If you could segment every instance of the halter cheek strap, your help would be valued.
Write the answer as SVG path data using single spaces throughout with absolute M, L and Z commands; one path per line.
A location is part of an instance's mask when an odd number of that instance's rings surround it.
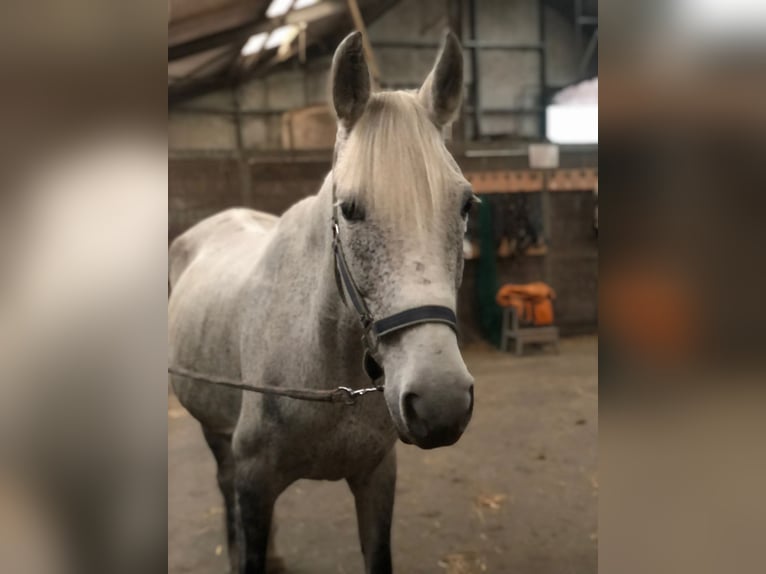
M 365 349 L 363 360 L 364 370 L 371 380 L 376 381 L 385 375 L 377 354 L 377 343 L 382 338 L 416 325 L 426 323 L 445 323 L 457 333 L 457 319 L 453 310 L 445 306 L 429 305 L 414 307 L 377 320 L 373 316 L 353 278 L 344 253 L 340 237 L 338 213 L 338 207 L 335 203 L 335 187 L 333 186 L 333 205 L 332 228 L 336 283 L 341 297 L 346 304 L 351 304 L 358 316 L 363 332 L 362 338 Z

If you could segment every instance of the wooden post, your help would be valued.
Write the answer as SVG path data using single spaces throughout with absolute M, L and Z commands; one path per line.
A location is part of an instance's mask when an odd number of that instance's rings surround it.
M 240 179 L 240 184 L 241 200 L 244 207 L 253 207 L 252 202 L 252 195 L 250 169 L 247 152 L 243 137 L 241 105 L 238 86 L 233 86 L 231 90 L 235 112 L 234 118 L 236 134 L 237 156 Z
M 360 10 L 358 5 L 357 0 L 347 0 L 350 12 L 355 26 L 358 31 L 362 33 L 363 49 L 372 78 L 372 86 L 373 90 L 378 90 L 380 86 L 380 71 L 376 61 L 372 47 L 369 40 L 365 24 Z
M 450 29 L 458 36 L 462 44 L 464 44 L 463 23 L 463 15 L 464 9 L 463 4 L 463 0 L 450 0 L 448 17 Z M 452 127 L 452 137 L 453 143 L 463 149 L 465 145 L 465 98 L 461 105 L 458 117 Z

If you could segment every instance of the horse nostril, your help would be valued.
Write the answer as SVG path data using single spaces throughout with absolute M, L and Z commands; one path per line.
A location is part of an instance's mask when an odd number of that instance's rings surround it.
M 460 425 L 460 432 L 463 432 L 467 426 L 472 416 L 473 411 L 474 407 L 474 385 L 472 384 L 469 388 L 469 400 L 468 407 L 464 416 L 464 418 Z
M 404 396 L 403 400 L 405 416 L 408 420 L 417 418 L 417 414 L 415 410 L 414 402 L 418 399 L 418 395 L 414 393 L 408 393 Z
M 418 412 L 417 406 L 420 399 L 419 395 L 412 393 L 407 393 L 403 398 L 404 414 L 407 425 L 410 431 L 414 436 L 421 437 L 427 435 L 427 427 Z

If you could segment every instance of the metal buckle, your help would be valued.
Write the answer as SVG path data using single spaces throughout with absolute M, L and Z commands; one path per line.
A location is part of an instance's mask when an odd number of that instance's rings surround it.
M 367 387 L 368 388 L 354 389 L 342 386 L 336 389 L 337 397 L 345 404 L 350 406 L 355 404 L 357 398 L 372 392 L 379 392 L 383 391 L 383 386 Z
M 348 387 L 338 387 L 336 390 L 336 395 L 338 398 L 338 402 L 342 402 L 346 405 L 354 405 L 356 401 L 356 396 L 354 390 Z
M 334 246 L 338 242 L 339 238 L 339 225 L 337 221 L 338 220 L 333 219 L 332 222 L 332 237 Z

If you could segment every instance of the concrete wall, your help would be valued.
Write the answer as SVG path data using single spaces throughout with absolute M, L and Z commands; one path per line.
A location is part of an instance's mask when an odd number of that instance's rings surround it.
M 281 150 L 281 112 L 325 102 L 328 95 L 327 81 L 331 58 L 311 61 L 307 66 L 272 74 L 266 78 L 251 81 L 240 87 L 236 96 L 244 113 L 241 130 L 242 145 L 250 151 Z M 403 0 L 369 27 L 369 35 L 375 50 L 384 84 L 396 87 L 418 87 L 433 65 L 436 49 L 423 49 L 384 47 L 387 41 L 417 40 L 438 42 L 448 25 L 445 0 Z M 219 112 L 235 110 L 235 94 L 222 91 L 187 102 L 169 113 L 169 149 L 188 151 L 238 149 L 235 115 Z M 479 55 L 481 104 L 486 109 L 533 107 L 538 103 L 540 58 L 536 52 L 481 51 Z M 538 0 L 476 0 L 478 9 L 478 36 L 482 42 L 538 43 Z M 572 23 L 559 11 L 549 7 L 546 12 L 547 38 L 547 84 L 554 86 L 563 86 L 576 81 L 578 57 Z M 535 138 L 539 132 L 538 116 L 489 113 L 481 117 L 481 134 L 488 137 L 507 135 L 526 139 Z M 472 105 L 470 84 L 473 80 L 470 58 L 466 52 L 467 105 Z M 466 136 L 471 140 L 474 132 L 472 116 L 466 116 Z M 468 39 L 467 18 L 464 14 L 464 37 Z

